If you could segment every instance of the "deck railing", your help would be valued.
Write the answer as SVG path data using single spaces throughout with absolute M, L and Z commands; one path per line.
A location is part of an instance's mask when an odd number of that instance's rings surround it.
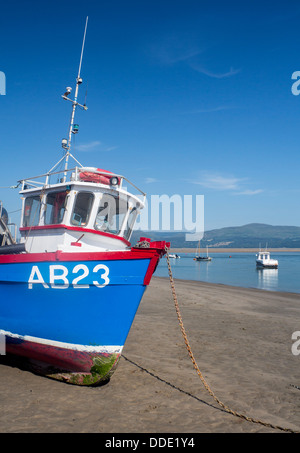
M 76 166 L 76 167 L 67 170 L 67 174 L 68 178 L 64 180 L 64 170 L 50 172 L 36 176 L 23 179 L 18 181 L 19 184 L 21 184 L 21 191 L 28 190 L 26 189 L 42 188 L 46 189 L 53 185 L 57 184 L 61 184 L 68 185 L 75 182 L 83 182 L 80 178 L 80 173 L 85 172 L 91 172 L 97 174 L 106 176 L 106 175 L 110 178 L 114 177 L 118 178 L 119 182 L 117 185 L 110 184 L 109 187 L 115 189 L 115 190 L 122 189 L 125 181 L 132 187 L 141 195 L 143 196 L 143 203 L 145 202 L 146 194 L 128 179 L 122 175 L 105 171 L 103 170 L 99 170 L 93 167 L 80 167 Z M 100 186 L 107 187 L 107 184 L 97 183 L 90 183 L 92 184 L 96 184 Z M 57 179 L 55 183 L 51 182 L 52 177 L 56 177 Z

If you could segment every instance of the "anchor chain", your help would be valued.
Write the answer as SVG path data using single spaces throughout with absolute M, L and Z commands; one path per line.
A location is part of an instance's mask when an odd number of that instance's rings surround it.
M 187 349 L 189 355 L 195 369 L 201 381 L 205 388 L 214 400 L 227 412 L 235 416 L 245 420 L 249 422 L 259 424 L 271 428 L 287 432 L 294 433 L 298 433 L 290 428 L 286 428 L 256 419 L 249 417 L 230 408 L 219 399 L 214 393 L 205 379 L 202 373 L 199 368 L 194 356 L 190 345 L 188 339 L 184 326 L 178 303 L 172 271 L 167 247 L 165 248 L 168 268 L 169 276 L 173 298 L 174 300 L 175 308 L 180 327 Z

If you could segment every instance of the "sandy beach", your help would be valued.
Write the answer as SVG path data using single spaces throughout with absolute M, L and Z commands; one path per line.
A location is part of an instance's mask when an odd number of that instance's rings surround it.
M 5 364 L 5 357 L 0 358 L 0 433 L 243 433 L 278 433 L 282 431 L 244 420 L 224 411 L 208 393 L 193 367 L 180 330 L 168 279 L 154 277 L 142 301 L 126 343 L 119 366 L 109 383 L 101 387 L 90 388 L 74 386 L 51 380 Z M 279 293 L 189 281 L 176 280 L 175 285 L 182 317 L 193 353 L 200 369 L 215 395 L 231 409 L 253 418 L 296 431 L 300 430 L 299 402 L 300 398 L 300 357 L 292 354 L 292 334 L 300 329 L 300 295 L 288 293 Z

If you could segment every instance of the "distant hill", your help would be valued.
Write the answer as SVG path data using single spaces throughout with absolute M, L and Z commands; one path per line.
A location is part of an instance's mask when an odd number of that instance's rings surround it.
M 228 227 L 206 231 L 201 242 L 201 248 L 207 247 L 222 248 L 257 248 L 261 245 L 263 249 L 267 243 L 268 248 L 300 248 L 300 227 L 292 226 L 274 226 L 266 224 L 254 223 L 242 226 L 232 227 Z M 196 247 L 196 243 L 185 241 L 185 232 L 157 232 L 159 231 L 148 232 L 134 231 L 131 242 L 136 243 L 140 237 L 144 236 L 156 240 L 163 240 L 170 241 L 172 248 L 191 248 Z

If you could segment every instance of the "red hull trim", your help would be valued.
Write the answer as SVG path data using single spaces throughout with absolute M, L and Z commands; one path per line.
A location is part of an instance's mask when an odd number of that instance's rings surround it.
M 116 251 L 94 252 L 77 252 L 71 253 L 59 251 L 55 252 L 35 253 L 12 254 L 8 255 L 0 255 L 0 264 L 35 262 L 65 261 L 88 261 L 117 260 L 140 259 L 149 259 L 162 256 L 156 249 L 133 249 L 126 251 Z
M 20 231 L 41 231 L 53 229 L 63 229 L 73 231 L 77 231 L 83 233 L 89 233 L 98 235 L 115 239 L 119 240 L 126 244 L 127 246 L 131 245 L 129 241 L 122 237 L 109 233 L 81 227 L 75 227 L 69 226 L 62 224 L 56 224 L 54 225 L 35 226 L 29 227 L 20 227 Z
M 7 340 L 6 351 L 8 358 L 11 355 L 23 362 L 31 370 L 41 375 L 58 380 L 77 385 L 96 385 L 109 379 L 115 370 L 122 353 L 95 353 L 80 351 L 52 346 L 35 342 L 25 341 L 15 341 L 11 338 Z

